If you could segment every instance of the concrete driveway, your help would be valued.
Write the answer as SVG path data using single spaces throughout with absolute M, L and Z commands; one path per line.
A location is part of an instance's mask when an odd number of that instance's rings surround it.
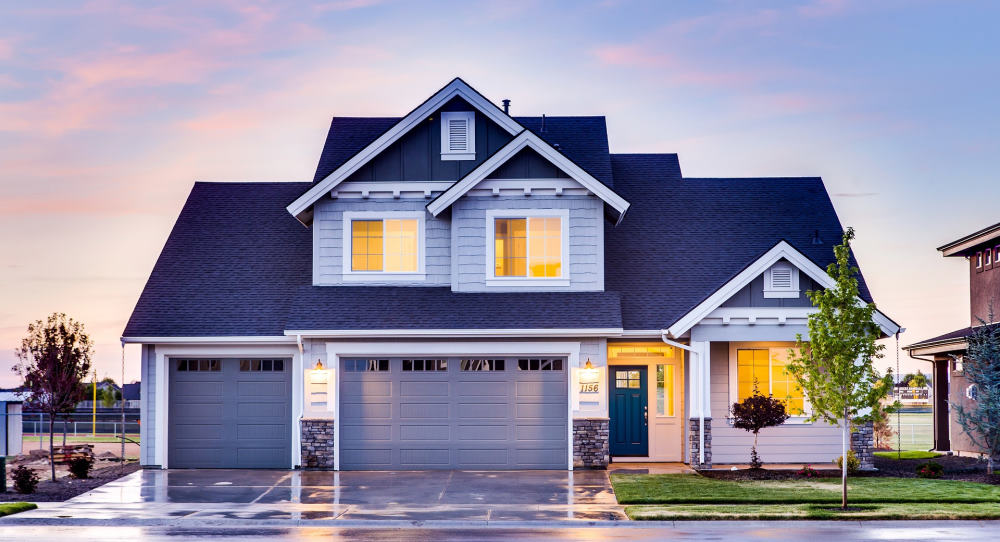
M 2 520 L 23 523 L 37 523 L 48 520 L 82 524 L 94 521 L 120 525 L 122 521 L 145 525 L 184 524 L 188 520 L 236 520 L 268 522 L 349 523 L 353 520 L 448 521 L 479 522 L 568 521 L 615 521 L 628 519 L 616 501 L 606 471 L 446 471 L 348 472 L 219 470 L 139 471 L 63 503 L 56 503 Z

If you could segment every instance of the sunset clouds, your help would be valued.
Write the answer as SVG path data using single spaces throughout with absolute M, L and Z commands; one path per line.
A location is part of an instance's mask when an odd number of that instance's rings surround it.
M 998 104 L 994 5 L 824 0 L 755 3 L 610 1 L 574 2 L 434 2 L 350 0 L 303 2 L 238 1 L 149 3 L 99 0 L 84 2 L 9 2 L 0 8 L 0 384 L 9 386 L 12 351 L 28 322 L 59 310 L 85 322 L 96 336 L 101 370 L 117 376 L 120 331 L 194 180 L 310 180 L 331 115 L 402 115 L 453 77 L 460 75 L 491 99 L 511 98 L 515 114 L 607 114 L 613 152 L 679 152 L 686 175 L 823 175 L 844 221 L 857 227 L 866 276 L 883 308 L 919 336 L 962 326 L 962 272 L 934 254 L 936 243 L 1000 220 L 996 214 L 949 216 L 933 223 L 925 218 L 933 205 L 963 206 L 965 194 L 992 190 Z M 927 316 L 926 300 L 951 297 L 955 303 Z M 941 182 L 962 190 L 942 191 Z

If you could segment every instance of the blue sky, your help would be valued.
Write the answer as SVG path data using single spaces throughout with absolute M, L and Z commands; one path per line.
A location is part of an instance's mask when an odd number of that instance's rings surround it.
M 962 262 L 939 257 L 935 246 L 1000 220 L 994 201 L 1000 193 L 993 169 L 1000 145 L 996 131 L 1000 104 L 1000 42 L 994 37 L 1000 4 L 985 2 L 880 1 L 724 2 L 428 2 L 337 0 L 325 2 L 170 2 L 6 3 L 0 6 L 0 247 L 0 386 L 16 383 L 7 369 L 27 322 L 61 310 L 85 322 L 98 341 L 99 372 L 119 378 L 120 332 L 190 187 L 195 180 L 310 180 L 331 115 L 402 115 L 456 75 L 495 101 L 510 97 L 514 114 L 606 114 L 613 152 L 678 152 L 685 176 L 823 176 L 844 224 L 858 229 L 857 254 L 879 307 L 906 326 L 905 343 L 968 325 L 967 276 Z M 137 368 L 130 364 L 126 379 L 138 378 Z

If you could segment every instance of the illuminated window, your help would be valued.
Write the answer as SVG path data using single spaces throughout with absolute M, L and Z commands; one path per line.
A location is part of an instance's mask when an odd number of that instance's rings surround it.
M 755 382 L 761 394 L 767 394 L 785 402 L 787 412 L 792 415 L 803 415 L 805 411 L 804 393 L 794 378 L 786 369 L 788 348 L 776 347 L 774 348 L 748 349 L 738 349 L 736 357 L 737 385 L 737 401 L 741 401 L 752 395 Z
M 351 270 L 366 272 L 418 272 L 419 221 L 415 219 L 378 219 L 376 220 L 351 220 Z
M 494 222 L 495 237 L 494 256 L 494 277 L 504 277 L 557 278 L 562 276 L 562 219 L 558 217 L 528 217 L 526 218 L 496 218 Z
M 663 416 L 674 416 L 674 365 L 658 364 L 656 367 L 656 396 L 657 414 Z

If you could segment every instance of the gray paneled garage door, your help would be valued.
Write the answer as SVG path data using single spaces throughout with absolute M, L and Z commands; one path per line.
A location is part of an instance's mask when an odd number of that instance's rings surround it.
M 341 469 L 565 469 L 568 465 L 568 410 L 566 360 L 558 358 L 484 358 L 410 359 L 341 359 L 340 463 Z
M 169 359 L 168 467 L 173 468 L 291 468 L 291 440 L 290 407 L 292 366 L 289 359 Z

